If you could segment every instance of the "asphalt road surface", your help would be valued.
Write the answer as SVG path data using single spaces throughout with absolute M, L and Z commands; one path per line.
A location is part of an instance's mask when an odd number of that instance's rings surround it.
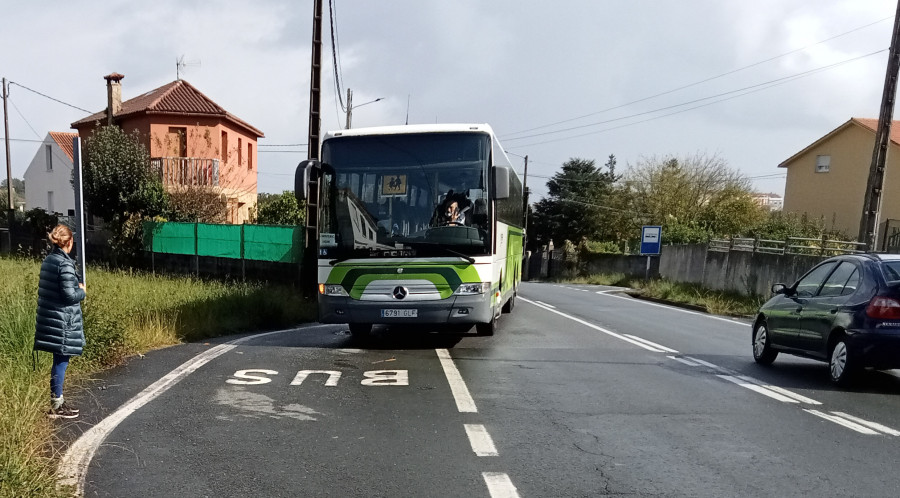
M 635 300 L 608 287 L 522 283 L 514 312 L 505 316 L 495 337 L 477 337 L 473 333 L 377 328 L 367 340 L 353 339 L 343 326 L 314 326 L 205 344 L 189 344 L 150 353 L 105 377 L 79 396 L 84 417 L 67 428 L 74 440 L 60 470 L 88 496 L 476 496 L 505 497 L 656 496 L 900 496 L 900 480 L 894 467 L 900 459 L 900 381 L 892 372 L 866 372 L 857 388 L 840 390 L 829 385 L 825 364 L 781 355 L 770 368 L 752 362 L 749 323 Z

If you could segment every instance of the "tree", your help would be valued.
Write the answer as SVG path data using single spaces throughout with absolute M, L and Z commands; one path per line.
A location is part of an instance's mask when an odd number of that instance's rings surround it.
M 256 223 L 261 224 L 286 225 L 299 225 L 303 224 L 305 215 L 303 207 L 299 204 L 293 192 L 289 191 L 285 191 L 281 194 L 260 194 L 258 199 L 257 210 Z
M 603 171 L 595 165 L 595 160 L 573 158 L 562 165 L 562 170 L 554 175 L 547 183 L 548 195 L 534 205 L 533 225 L 535 241 L 538 245 L 547 243 L 552 239 L 557 246 L 566 240 L 578 242 L 583 238 L 591 240 L 603 240 L 611 236 L 614 230 L 608 215 L 617 209 L 609 205 L 615 184 L 618 178 L 615 174 L 615 158 L 612 154 L 606 164 L 607 171 Z
M 14 198 L 14 207 L 25 203 L 25 182 L 20 179 L 14 178 L 12 179 Z M 0 202 L 4 206 L 4 210 L 8 209 L 8 179 L 3 179 L 0 183 Z
M 206 187 L 196 186 L 185 186 L 172 189 L 168 192 L 169 206 L 168 219 L 172 221 L 209 223 L 216 223 L 221 224 L 226 223 L 227 207 L 227 200 L 224 195 Z
M 141 249 L 140 226 L 143 219 L 155 217 L 166 213 L 167 199 L 160 177 L 150 169 L 149 157 L 136 132 L 130 136 L 116 126 L 103 126 L 95 129 L 93 133 L 84 143 L 83 180 L 84 199 L 89 213 L 103 219 L 113 234 L 111 242 L 114 256 L 121 256 L 126 259 L 137 255 Z
M 725 160 L 716 155 L 698 153 L 685 157 L 653 157 L 641 160 L 626 173 L 624 181 L 634 210 L 645 214 L 649 222 L 663 225 L 664 241 L 677 243 L 700 242 L 711 237 L 737 235 L 750 229 L 761 222 L 766 216 L 765 211 L 754 203 L 751 197 L 752 190 L 749 180 L 739 171 L 731 168 Z

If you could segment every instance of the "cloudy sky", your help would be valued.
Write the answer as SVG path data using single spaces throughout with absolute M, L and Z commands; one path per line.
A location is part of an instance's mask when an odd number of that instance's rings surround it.
M 333 0 L 341 90 L 353 89 L 353 127 L 440 122 L 490 123 L 520 170 L 523 156 L 529 156 L 529 184 L 540 197 L 547 179 L 570 157 L 594 159 L 601 165 L 614 153 L 621 171 L 643 158 L 700 153 L 716 154 L 751 178 L 759 191 L 783 193 L 784 174 L 776 165 L 853 116 L 877 118 L 896 3 L 888 0 L 629 0 L 569 0 L 558 2 L 519 0 L 390 1 L 384 2 Z M 182 77 L 226 109 L 265 132 L 259 155 L 259 191 L 276 192 L 292 188 L 293 167 L 306 156 L 313 0 L 216 1 L 156 0 L 150 2 L 73 0 L 53 3 L 0 0 L 4 19 L 0 37 L 0 76 L 11 79 L 9 117 L 13 176 L 20 179 L 48 131 L 66 131 L 87 113 L 33 93 L 29 89 L 94 113 L 106 108 L 105 74 L 123 73 L 123 99 L 130 99 L 176 79 L 176 58 L 198 63 L 186 67 Z M 337 101 L 326 0 L 324 26 L 323 131 L 343 127 L 345 115 Z

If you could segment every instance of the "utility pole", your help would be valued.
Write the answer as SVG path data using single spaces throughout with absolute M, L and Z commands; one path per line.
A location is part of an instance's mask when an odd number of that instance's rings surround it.
M 7 107 L 8 89 L 6 78 L 2 78 L 2 93 L 3 105 L 4 127 L 5 156 L 8 182 L 7 188 L 8 192 L 8 225 L 11 236 L 14 220 L 14 193 L 11 172 L 10 145 L 8 121 L 8 111 Z M 9 250 L 12 251 L 12 246 Z
M 352 92 L 350 88 L 348 88 L 347 91 L 346 117 L 346 122 L 345 129 L 351 129 L 352 105 Z
M 878 218 L 882 198 L 885 167 L 888 152 L 893 110 L 897 88 L 897 78 L 900 67 L 900 6 L 899 0 L 895 16 L 885 80 L 874 149 L 866 189 L 858 237 L 858 241 L 866 243 L 867 250 L 872 251 L 876 249 L 877 240 Z
M 524 173 L 523 182 L 524 214 L 524 224 L 523 228 L 525 232 L 525 237 L 523 243 L 523 251 L 527 244 L 527 239 L 528 231 L 527 233 L 528 207 L 529 203 L 527 185 L 528 159 L 528 154 L 524 158 Z
M 308 159 L 319 159 L 320 129 L 321 124 L 320 109 L 320 100 L 321 80 L 322 16 L 323 0 L 314 0 L 314 21 L 312 33 L 312 45 L 309 118 L 308 153 Z

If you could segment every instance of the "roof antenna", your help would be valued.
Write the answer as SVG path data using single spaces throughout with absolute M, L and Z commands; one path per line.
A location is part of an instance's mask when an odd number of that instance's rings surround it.
M 176 59 L 176 79 L 181 81 L 181 74 L 187 67 L 192 66 L 201 67 L 201 60 L 186 61 L 184 60 L 185 56 L 181 55 L 180 57 Z
M 409 109 L 410 95 L 408 94 L 407 110 L 406 115 L 406 120 L 405 124 L 408 125 Z

